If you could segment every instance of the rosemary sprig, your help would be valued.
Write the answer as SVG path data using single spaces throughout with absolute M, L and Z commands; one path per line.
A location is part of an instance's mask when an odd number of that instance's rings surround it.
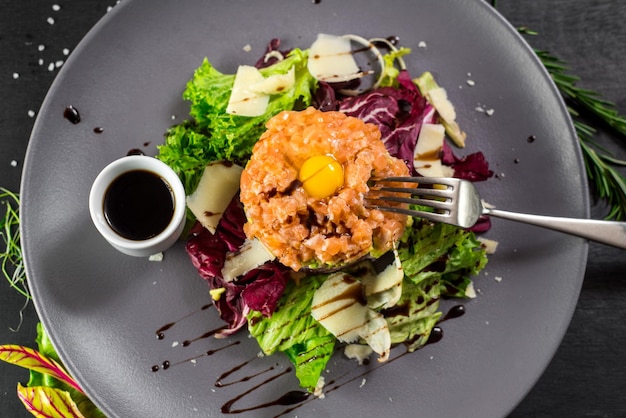
M 20 242 L 19 217 L 19 195 L 4 188 L 0 187 L 0 201 L 5 207 L 5 213 L 2 219 L 0 219 L 0 241 L 2 242 L 4 249 L 0 254 L 0 265 L 2 273 L 12 287 L 25 297 L 28 300 L 30 296 L 26 281 L 26 275 Z
M 626 161 L 615 158 L 610 152 L 598 146 L 594 142 L 595 129 L 581 121 L 579 109 L 593 114 L 618 133 L 626 136 L 626 119 L 619 114 L 612 103 L 603 99 L 596 92 L 580 88 L 575 84 L 581 79 L 568 73 L 568 68 L 564 62 L 545 51 L 535 50 L 537 55 L 549 73 L 563 97 L 569 103 L 568 110 L 572 117 L 583 155 L 588 178 L 593 186 L 598 198 L 605 201 L 610 208 L 606 219 L 626 220 L 626 179 L 614 166 L 626 166 Z
M 605 123 L 619 133 L 626 136 L 626 118 L 619 114 L 613 103 L 602 98 L 599 93 L 586 89 L 581 88 L 576 85 L 580 78 L 567 73 L 568 69 L 564 62 L 546 51 L 535 50 L 535 52 L 552 77 L 555 83 L 563 95 L 574 104 L 598 117 Z
M 599 93 L 576 86 L 580 78 L 569 73 L 569 69 L 565 62 L 545 51 L 534 49 L 536 54 L 550 75 L 562 96 L 568 104 L 568 110 L 572 118 L 583 154 L 587 175 L 598 198 L 605 201 L 609 207 L 609 212 L 605 219 L 626 220 L 626 179 L 614 166 L 626 166 L 626 161 L 616 158 L 608 151 L 597 145 L 593 140 L 597 130 L 581 121 L 579 110 L 587 112 L 595 116 L 618 134 L 626 137 L 626 117 L 620 115 L 613 103 L 602 98 Z M 519 27 L 518 32 L 529 35 L 537 35 L 537 33 L 525 27 Z
M 592 138 L 595 133 L 595 129 L 575 119 L 574 123 L 585 162 L 586 170 L 589 181 L 593 184 L 598 197 L 606 201 L 610 208 L 607 219 L 623 220 L 626 219 L 626 179 L 610 164 L 624 165 L 626 161 L 614 159 L 611 155 L 600 149 L 591 145 Z

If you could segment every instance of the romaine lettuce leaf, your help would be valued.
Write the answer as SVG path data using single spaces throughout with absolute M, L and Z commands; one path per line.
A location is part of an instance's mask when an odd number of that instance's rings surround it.
M 439 309 L 439 302 L 442 297 L 466 297 L 466 290 L 471 283 L 470 276 L 474 275 L 484 268 L 487 258 L 485 251 L 473 232 L 451 225 L 426 222 L 413 217 L 413 225 L 406 230 L 398 249 L 398 253 L 405 273 L 401 298 L 396 307 L 382 311 L 388 322 L 393 344 L 405 342 L 410 352 L 426 344 L 433 328 L 441 316 Z
M 317 385 L 322 372 L 334 350 L 335 337 L 315 320 L 311 315 L 311 306 L 313 295 L 326 278 L 325 274 L 305 278 L 299 285 L 292 280 L 287 284 L 287 288 L 279 302 L 277 307 L 272 316 L 268 318 L 256 311 L 252 311 L 248 316 L 249 329 L 252 336 L 256 338 L 259 345 L 266 355 L 270 355 L 280 351 L 284 352 L 295 366 L 296 374 L 303 388 L 313 391 Z
M 407 344 L 408 350 L 412 351 L 426 344 L 433 328 L 441 316 L 439 309 L 440 292 L 439 279 L 433 276 L 417 284 L 407 281 L 403 282 L 403 289 L 401 299 L 395 307 L 383 311 L 389 327 L 392 344 L 398 344 L 403 343 Z

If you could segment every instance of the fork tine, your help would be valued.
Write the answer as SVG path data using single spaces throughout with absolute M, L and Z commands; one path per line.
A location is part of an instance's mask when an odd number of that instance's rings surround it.
M 430 199 L 414 198 L 405 197 L 389 196 L 377 196 L 375 197 L 367 197 L 365 198 L 371 201 L 377 201 L 388 202 L 403 203 L 419 205 L 432 207 L 434 209 L 450 211 L 452 207 L 451 201 L 442 201 Z
M 436 222 L 444 223 L 453 224 L 452 220 L 448 214 L 446 214 L 409 209 L 400 207 L 395 207 L 372 205 L 366 205 L 367 208 L 396 213 L 420 218 Z
M 407 188 L 385 187 L 375 188 L 370 189 L 370 193 L 386 192 L 399 193 L 404 193 L 409 194 L 415 196 L 426 196 L 446 198 L 451 198 L 453 195 L 453 189 L 449 188 L 445 189 L 437 189 L 413 188 Z
M 458 182 L 458 179 L 452 178 L 425 177 L 424 177 L 387 177 L 383 178 L 372 179 L 375 183 L 388 182 L 416 183 L 418 184 L 433 185 L 437 184 L 444 185 L 449 187 L 452 186 Z

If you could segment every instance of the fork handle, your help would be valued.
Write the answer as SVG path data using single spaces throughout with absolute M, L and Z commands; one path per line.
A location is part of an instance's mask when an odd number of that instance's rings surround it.
M 624 222 L 569 218 L 537 215 L 517 213 L 493 209 L 485 209 L 484 214 L 500 218 L 538 226 L 580 237 L 619 248 L 626 249 L 626 223 Z

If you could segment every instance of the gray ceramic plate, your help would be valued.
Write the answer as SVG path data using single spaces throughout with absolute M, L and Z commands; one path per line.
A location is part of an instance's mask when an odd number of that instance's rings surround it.
M 271 38 L 281 38 L 285 46 L 308 47 L 317 33 L 356 33 L 367 37 L 396 36 L 414 52 L 406 60 L 414 76 L 429 69 L 447 89 L 469 138 L 467 152 L 483 149 L 498 177 L 478 186 L 488 201 L 513 210 L 585 217 L 588 205 L 583 165 L 568 115 L 553 85 L 530 50 L 513 29 L 483 1 L 391 0 L 387 1 L 305 0 L 126 0 L 98 24 L 73 53 L 56 80 L 39 114 L 28 151 L 22 190 L 23 242 L 29 277 L 38 312 L 65 364 L 91 397 L 111 417 L 216 416 L 230 399 L 234 410 L 254 408 L 243 416 L 275 416 L 290 406 L 264 406 L 299 387 L 283 356 L 255 359 L 259 349 L 244 333 L 228 341 L 203 336 L 221 325 L 213 308 L 201 309 L 211 302 L 206 287 L 187 259 L 182 244 L 167 252 L 162 263 L 123 256 L 105 243 L 90 221 L 87 202 L 90 185 L 102 167 L 136 147 L 154 155 L 167 127 L 187 116 L 187 107 L 180 97 L 185 84 L 205 56 L 224 72 L 234 72 L 239 63 L 253 63 Z M 338 352 L 329 363 L 327 399 L 304 402 L 287 416 L 434 416 L 493 417 L 505 415 L 523 398 L 547 365 L 560 342 L 576 304 L 586 262 L 587 246 L 582 240 L 517 224 L 495 221 L 489 236 L 501 242 L 484 275 L 475 278 L 479 296 L 466 304 L 467 315 L 441 324 L 446 336 L 438 343 L 379 367 L 375 364 L 358 369 Z M 67 105 L 72 105 L 81 113 L 81 123 L 72 124 L 62 116 Z M 152 372 L 151 368 L 166 361 L 172 366 Z M 156 339 L 156 332 L 165 325 L 164 339 Z M 478 108 L 495 111 L 490 117 Z

